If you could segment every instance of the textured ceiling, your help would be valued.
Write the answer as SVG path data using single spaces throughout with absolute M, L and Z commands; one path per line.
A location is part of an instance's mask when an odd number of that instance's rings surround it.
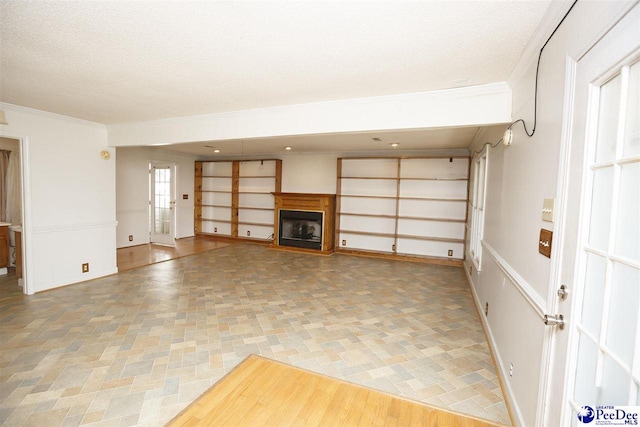
M 502 81 L 507 79 L 550 2 L 546 1 L 312 1 L 214 1 L 49 1 L 1 0 L 0 5 L 0 101 L 107 124 L 140 121 L 322 101 L 426 91 Z

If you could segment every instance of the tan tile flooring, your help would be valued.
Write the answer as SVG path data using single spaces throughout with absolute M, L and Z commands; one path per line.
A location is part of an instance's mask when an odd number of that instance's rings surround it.
M 453 410 L 504 423 L 510 423 L 489 351 L 461 268 L 338 255 L 327 257 L 271 250 L 259 245 L 237 244 L 26 297 L 10 284 L 11 276 L 0 282 L 0 424 L 15 426 L 89 425 L 94 426 L 163 425 L 248 355 L 254 353 L 340 379 Z

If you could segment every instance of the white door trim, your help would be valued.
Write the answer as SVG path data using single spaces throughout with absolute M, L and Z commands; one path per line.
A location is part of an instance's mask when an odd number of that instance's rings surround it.
M 32 296 L 35 292 L 29 278 L 31 272 L 33 251 L 32 236 L 31 211 L 31 183 L 30 179 L 31 175 L 30 158 L 30 144 L 28 135 L 9 131 L 2 129 L 2 136 L 4 137 L 19 140 L 20 148 L 20 158 L 22 193 L 22 238 L 23 242 L 22 247 L 22 254 L 23 268 L 22 277 L 19 282 L 23 288 L 23 293 Z
M 565 246 L 566 219 L 567 209 L 567 197 L 569 189 L 569 175 L 571 156 L 572 133 L 575 108 L 576 61 L 567 55 L 565 62 L 565 83 L 563 115 L 563 122 L 560 147 L 557 189 L 554 210 L 554 251 L 552 252 L 549 285 L 546 304 L 549 314 L 558 314 L 558 300 L 557 291 L 562 284 L 561 276 L 562 262 Z M 549 419 L 550 395 L 549 391 L 552 380 L 553 366 L 553 355 L 556 350 L 556 333 L 560 332 L 555 328 L 547 327 L 544 332 L 543 347 L 541 357 L 540 386 L 538 392 L 538 403 L 536 413 L 536 425 L 548 425 Z

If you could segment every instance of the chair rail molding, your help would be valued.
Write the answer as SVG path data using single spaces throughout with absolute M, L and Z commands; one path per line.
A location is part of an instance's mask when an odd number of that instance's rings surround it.
M 547 309 L 547 303 L 541 296 L 537 294 L 531 285 L 521 276 L 517 272 L 506 260 L 499 255 L 495 249 L 484 240 L 481 241 L 482 246 L 491 257 L 505 275 L 518 291 L 522 294 L 525 299 L 543 320 Z
M 118 222 L 109 221 L 109 222 L 84 223 L 78 224 L 66 224 L 47 226 L 33 227 L 33 234 L 48 234 L 53 233 L 74 231 L 81 230 L 95 229 L 108 228 L 115 228 L 118 224 Z

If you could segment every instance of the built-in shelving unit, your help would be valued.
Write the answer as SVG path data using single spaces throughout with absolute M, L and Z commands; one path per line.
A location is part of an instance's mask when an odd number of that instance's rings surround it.
M 232 236 L 232 205 L 233 183 L 233 162 L 195 162 L 195 211 L 196 233 L 213 234 Z
M 462 260 L 464 256 L 464 241 L 467 206 L 469 159 L 465 157 L 441 158 L 338 158 L 337 205 L 337 227 L 336 231 L 337 245 L 342 252 L 357 252 L 430 258 L 442 260 Z
M 282 171 L 281 160 L 216 161 L 198 161 L 195 166 L 195 234 L 210 234 L 245 239 L 269 241 L 274 234 L 274 205 L 273 192 L 280 192 Z

